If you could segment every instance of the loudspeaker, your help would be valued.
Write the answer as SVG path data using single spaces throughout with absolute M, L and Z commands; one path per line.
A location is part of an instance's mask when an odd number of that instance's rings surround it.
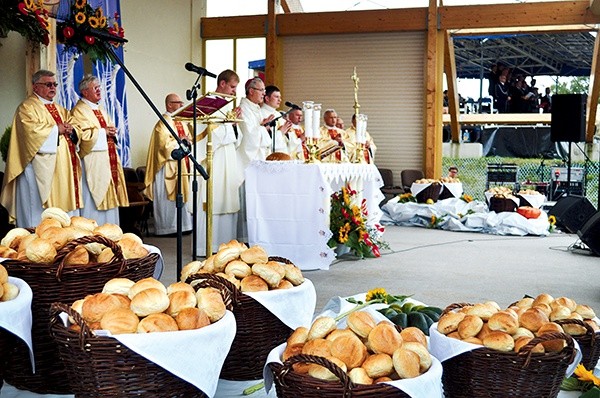
M 560 198 L 547 214 L 552 215 L 556 218 L 556 227 L 562 227 L 570 233 L 577 233 L 596 211 L 595 207 L 592 204 L 586 197 L 573 195 Z
M 591 250 L 594 254 L 600 256 L 600 212 L 597 212 L 586 222 L 578 232 L 578 234 L 582 242 L 586 244 Z
M 551 142 L 581 142 L 585 141 L 586 120 L 586 114 L 587 94 L 556 94 L 552 96 L 551 121 Z

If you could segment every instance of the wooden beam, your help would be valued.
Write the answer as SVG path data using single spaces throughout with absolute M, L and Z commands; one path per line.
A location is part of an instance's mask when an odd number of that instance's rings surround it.
M 443 32 L 439 31 L 437 25 L 438 20 L 437 5 L 437 0 L 429 0 L 429 4 L 427 18 L 427 32 L 425 78 L 425 106 L 424 129 L 424 161 L 423 168 L 425 176 L 429 178 L 437 178 L 441 177 L 442 150 L 442 113 L 442 88 L 444 45 L 443 36 Z
M 583 24 L 594 24 L 600 22 L 600 16 L 592 14 L 589 8 L 589 0 L 581 1 L 555 1 L 530 3 L 458 6 L 440 7 L 441 22 L 439 26 L 443 29 L 480 28 L 492 28 L 522 26 L 537 26 Z
M 215 39 L 219 39 L 253 37 L 265 37 L 266 33 L 266 15 L 253 15 L 251 16 L 244 16 L 201 18 L 201 37 L 206 40 Z
M 551 113 L 499 113 L 497 114 L 460 114 L 458 118 L 460 123 L 465 124 L 502 124 L 519 125 L 544 124 L 551 124 Z M 443 123 L 446 124 L 451 123 L 451 118 L 449 114 L 443 114 Z
M 450 117 L 451 135 L 452 142 L 458 143 L 460 140 L 460 134 L 461 128 L 458 120 L 459 112 L 459 104 L 457 84 L 457 80 L 456 65 L 454 51 L 454 45 L 453 40 L 448 31 L 444 31 L 444 38 L 445 45 L 444 52 L 444 67 L 448 89 L 448 109 Z
M 517 26 L 498 28 L 484 28 L 460 29 L 452 30 L 451 33 L 454 37 L 461 36 L 476 36 L 488 34 L 498 35 L 509 34 L 540 34 L 563 33 L 591 32 L 596 30 L 593 25 L 576 24 L 574 25 L 560 25 L 538 26 Z
M 276 30 L 277 26 L 276 0 L 268 0 L 267 30 L 266 41 L 265 80 L 266 78 L 265 84 L 270 85 L 275 84 L 276 73 L 279 68 L 277 52 L 277 45 L 278 39 Z
M 596 34 L 590 79 L 590 91 L 587 102 L 588 116 L 586 132 L 586 143 L 593 143 L 593 139 L 595 132 L 595 124 L 597 112 L 597 106 L 600 93 L 600 29 Z
M 590 6 L 590 11 L 595 15 L 600 15 L 600 0 L 589 0 Z

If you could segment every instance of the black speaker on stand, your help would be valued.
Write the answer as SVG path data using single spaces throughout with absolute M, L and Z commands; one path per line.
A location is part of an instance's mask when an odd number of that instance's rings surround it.
M 581 142 L 585 141 L 587 94 L 556 94 L 552 96 L 551 121 L 551 142 L 568 142 L 567 175 L 566 193 L 568 196 L 571 192 L 571 147 L 573 142 Z
M 598 212 L 590 218 L 586 222 L 577 233 L 582 242 L 585 243 L 596 256 L 600 256 L 600 212 Z
M 578 232 L 591 217 L 597 212 L 593 205 L 587 198 L 582 196 L 571 195 L 560 198 L 553 207 L 549 210 L 548 214 L 549 216 L 553 215 L 556 219 L 556 226 L 574 234 Z

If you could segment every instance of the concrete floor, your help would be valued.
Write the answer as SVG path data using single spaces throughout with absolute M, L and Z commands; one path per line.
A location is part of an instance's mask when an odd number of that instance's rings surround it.
M 382 286 L 391 294 L 412 294 L 413 298 L 431 305 L 443 307 L 456 302 L 475 302 L 496 300 L 503 308 L 526 294 L 533 296 L 545 292 L 555 296 L 568 296 L 580 303 L 591 305 L 600 315 L 600 290 L 597 282 L 600 278 L 600 258 L 572 251 L 568 248 L 578 241 L 577 236 L 563 233 L 554 233 L 547 237 L 529 237 L 501 236 L 462 232 L 453 232 L 414 227 L 401 227 L 391 226 L 386 229 L 384 237 L 390 246 L 390 251 L 384 251 L 382 257 L 377 259 L 353 260 L 345 258 L 334 261 L 329 270 L 305 271 L 304 275 L 314 283 L 317 294 L 317 313 L 331 297 L 352 295 Z M 176 280 L 176 237 L 148 237 L 144 241 L 161 249 L 166 266 L 160 280 L 167 285 Z M 0 391 L 0 397 L 71 397 L 63 396 L 39 395 L 16 390 L 9 386 Z M 183 237 L 184 265 L 191 257 L 191 235 Z

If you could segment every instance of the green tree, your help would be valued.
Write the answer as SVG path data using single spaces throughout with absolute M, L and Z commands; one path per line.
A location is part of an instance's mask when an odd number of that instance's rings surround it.
M 559 81 L 555 86 L 554 93 L 557 94 L 571 94 L 569 93 L 578 94 L 583 94 L 588 93 L 589 87 L 589 77 L 584 76 L 582 77 L 573 77 L 568 80 L 561 82 Z

